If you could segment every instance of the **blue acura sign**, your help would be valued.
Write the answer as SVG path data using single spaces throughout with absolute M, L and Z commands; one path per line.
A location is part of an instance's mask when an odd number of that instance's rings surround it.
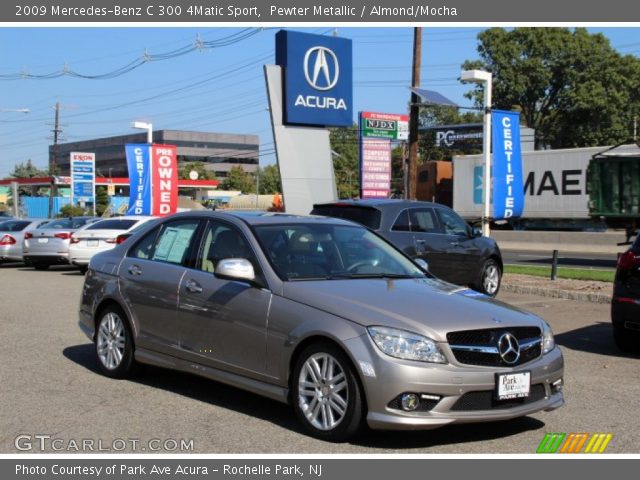
M 284 122 L 288 124 L 325 126 L 349 126 L 353 124 L 352 100 L 353 96 L 352 73 L 352 40 L 281 30 L 276 35 L 276 63 L 284 69 Z

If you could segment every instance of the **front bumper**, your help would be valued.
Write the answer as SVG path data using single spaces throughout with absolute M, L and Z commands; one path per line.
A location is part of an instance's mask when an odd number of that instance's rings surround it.
M 380 352 L 367 335 L 346 341 L 346 346 L 359 370 L 367 400 L 368 410 L 367 422 L 371 428 L 404 430 L 419 429 L 432 429 L 455 423 L 485 422 L 510 419 L 559 408 L 564 404 L 561 388 L 553 387 L 554 383 L 563 378 L 564 364 L 561 351 L 557 348 L 545 355 L 512 369 L 464 365 L 456 363 L 444 364 L 435 364 L 395 359 Z M 529 399 L 503 402 L 497 402 L 492 399 L 495 388 L 495 373 L 531 371 L 531 391 Z M 413 411 L 403 411 L 393 400 L 403 393 L 412 393 L 440 397 L 424 408 Z M 452 358 L 451 350 L 444 344 L 445 356 Z M 364 362 L 371 368 L 363 367 Z

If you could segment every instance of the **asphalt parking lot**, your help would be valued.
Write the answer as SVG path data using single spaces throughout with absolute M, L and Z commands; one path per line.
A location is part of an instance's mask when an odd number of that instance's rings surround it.
M 506 422 L 452 426 L 438 430 L 417 432 L 367 432 L 354 443 L 331 444 L 302 435 L 290 407 L 209 380 L 155 368 L 143 367 L 134 380 L 116 381 L 100 375 L 91 345 L 77 326 L 77 309 L 84 276 L 70 267 L 57 267 L 41 272 L 26 267 L 0 266 L 0 319 L 3 345 L 0 364 L 0 453 L 17 453 L 15 439 L 20 435 L 45 435 L 64 440 L 58 446 L 89 439 L 112 446 L 114 439 L 137 439 L 142 446 L 151 439 L 193 439 L 193 452 L 204 453 L 534 453 L 546 432 L 614 433 L 606 453 L 640 453 L 640 417 L 638 413 L 638 373 L 640 358 L 624 356 L 617 351 L 611 338 L 608 305 L 588 303 L 504 293 L 499 296 L 502 300 L 537 313 L 551 324 L 565 356 L 565 406 L 558 410 Z

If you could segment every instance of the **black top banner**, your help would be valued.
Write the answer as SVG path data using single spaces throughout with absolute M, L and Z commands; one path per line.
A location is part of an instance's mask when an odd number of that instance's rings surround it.
M 262 23 L 282 24 L 287 23 L 354 23 L 397 22 L 409 24 L 424 23 L 540 23 L 556 22 L 564 25 L 585 22 L 602 24 L 608 22 L 627 23 L 640 21 L 640 3 L 626 0 L 583 0 L 578 2 L 567 0 L 538 0 L 534 2 L 523 0 L 376 0 L 313 1 L 305 5 L 297 0 L 228 0 L 213 1 L 199 0 L 72 0 L 16 0 L 0 5 L 0 22 L 35 23 L 100 23 L 107 22 L 130 23 L 203 23 L 231 23 L 235 24 Z

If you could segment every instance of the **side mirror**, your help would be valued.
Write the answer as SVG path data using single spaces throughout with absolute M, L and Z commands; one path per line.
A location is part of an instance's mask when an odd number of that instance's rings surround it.
M 239 258 L 227 258 L 229 259 L 224 259 L 219 262 L 215 269 L 215 275 L 218 277 L 231 280 L 237 280 L 251 282 L 255 282 L 255 272 L 252 264 L 247 259 Z
M 428 264 L 425 260 L 418 258 L 419 259 L 414 259 L 414 263 L 418 265 L 423 271 L 428 272 L 429 270 Z
M 477 238 L 482 236 L 482 231 L 477 227 L 471 227 L 471 235 L 470 233 L 471 238 Z

